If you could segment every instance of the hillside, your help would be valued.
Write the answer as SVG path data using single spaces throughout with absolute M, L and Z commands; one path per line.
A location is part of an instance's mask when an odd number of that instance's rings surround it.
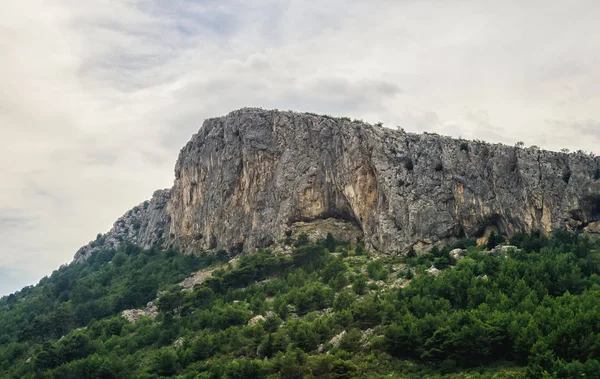
M 283 240 L 271 248 L 232 259 L 224 251 L 216 255 L 186 256 L 167 252 L 145 251 L 132 247 L 95 254 L 85 262 L 61 268 L 37 286 L 0 300 L 0 378 L 19 378 L 313 378 L 446 377 L 451 378 L 596 377 L 600 371 L 600 245 L 579 234 L 558 231 L 551 237 L 517 234 L 509 241 L 516 246 L 488 250 L 485 245 L 476 246 L 476 240 L 463 240 L 451 247 L 420 255 L 411 252 L 405 257 L 368 254 L 361 243 L 353 245 L 337 241 L 330 236 L 318 243 L 310 243 L 305 234 Z M 146 302 L 158 288 L 158 298 L 144 312 Z M 185 281 L 181 281 L 192 270 L 200 270 Z M 493 236 L 490 247 L 504 238 Z M 119 312 L 133 306 L 143 310 Z

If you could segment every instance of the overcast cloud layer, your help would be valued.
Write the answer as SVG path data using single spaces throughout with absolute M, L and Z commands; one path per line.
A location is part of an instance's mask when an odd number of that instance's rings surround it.
M 600 4 L 596 1 L 423 1 L 361 1 L 187 0 L 1 0 L 0 5 L 0 244 L 0 296 L 36 281 L 73 257 L 77 248 L 111 227 L 113 221 L 134 205 L 149 197 L 155 189 L 171 187 L 177 152 L 208 117 L 218 116 L 243 106 L 299 110 L 353 117 L 413 131 L 426 131 L 512 144 L 519 141 L 552 149 L 600 151 Z

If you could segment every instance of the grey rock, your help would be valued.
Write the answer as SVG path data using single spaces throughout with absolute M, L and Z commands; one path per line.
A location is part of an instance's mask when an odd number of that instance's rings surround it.
M 450 242 L 461 236 L 476 237 L 484 234 L 486 228 L 493 227 L 504 233 L 538 230 L 546 233 L 560 227 L 576 228 L 600 218 L 600 181 L 596 180 L 600 159 L 583 154 L 568 154 L 466 141 L 428 134 L 420 135 L 336 119 L 289 112 L 242 109 L 220 118 L 209 119 L 181 152 L 175 170 L 175 181 L 169 206 L 172 219 L 171 230 L 187 247 L 228 248 L 243 244 L 245 249 L 264 246 L 281 237 L 293 222 L 316 220 L 332 217 L 348 220 L 360 226 L 368 247 L 385 252 L 403 252 L 413 245 L 420 249 Z M 201 241 L 191 239 L 199 232 L 205 237 Z
M 150 317 L 154 318 L 155 317 L 158 315 L 158 310 L 159 312 L 158 306 L 156 305 L 151 301 L 147 303 L 147 305 L 146 310 Z
M 348 333 L 344 330 L 337 335 L 332 338 L 329 342 L 333 347 L 339 347 L 340 344 L 343 338 L 343 337 Z
M 158 314 L 158 307 L 152 302 L 148 302 L 146 309 L 136 309 L 126 310 L 122 311 L 121 315 L 130 322 L 134 323 L 138 321 L 143 317 L 148 317 L 154 319 Z
M 178 284 L 183 288 L 183 290 L 188 292 L 192 292 L 195 286 L 201 284 L 205 281 L 212 276 L 213 271 L 217 269 L 221 269 L 227 266 L 220 266 L 216 268 L 211 268 L 205 269 L 195 272 Z
M 309 241 L 316 242 L 324 240 L 329 232 L 333 236 L 335 240 L 355 243 L 363 238 L 362 230 L 354 223 L 331 218 L 328 219 L 305 222 L 301 221 L 293 223 L 285 233 L 291 233 L 291 237 L 296 239 L 303 233 L 307 235 Z
M 364 345 L 364 344 L 368 343 L 369 338 L 372 336 L 375 330 L 376 329 L 369 328 L 362 332 L 362 336 L 360 342 L 360 343 Z
M 432 265 L 429 269 L 426 270 L 426 272 L 430 275 L 434 276 L 438 276 L 442 274 L 442 271 L 438 269 Z
M 458 261 L 459 260 L 465 257 L 465 252 L 463 249 L 457 248 L 458 249 L 454 249 L 449 253 L 451 257 Z
M 445 245 L 464 237 L 483 237 L 491 229 L 510 235 L 516 231 L 549 233 L 556 228 L 600 230 L 600 158 L 579 152 L 570 154 L 456 139 L 432 134 L 414 134 L 342 119 L 291 112 L 271 111 L 247 108 L 232 112 L 226 116 L 206 120 L 200 130 L 181 151 L 175 169 L 175 181 L 172 189 L 154 196 L 147 211 L 137 207 L 108 233 L 102 246 L 115 247 L 124 239 L 146 247 L 155 245 L 172 246 L 187 253 L 211 249 L 222 249 L 239 252 L 265 246 L 284 237 L 294 223 L 334 218 L 352 223 L 360 229 L 367 248 L 386 253 L 405 253 L 411 246 L 418 252 Z M 82 261 L 98 248 L 88 245 L 77 253 L 75 260 Z M 139 229 L 132 231 L 129 225 L 139 219 Z
M 266 320 L 266 318 L 265 317 L 261 315 L 256 315 L 258 316 L 255 316 L 248 321 L 248 325 L 255 325 L 261 322 Z
M 146 249 L 156 246 L 162 246 L 168 239 L 170 217 L 167 212 L 167 204 L 170 198 L 170 190 L 158 190 L 154 194 L 151 200 L 142 203 L 130 210 L 115 222 L 112 229 L 107 233 L 103 235 L 98 235 L 97 239 L 84 246 L 77 251 L 74 258 L 74 262 L 83 262 L 95 252 L 106 249 L 116 249 L 124 243 L 131 243 L 142 247 Z
M 500 246 L 496 246 L 491 252 L 492 254 L 496 256 L 503 255 L 503 256 L 508 254 L 509 252 L 514 251 L 516 252 L 520 250 L 515 246 L 506 245 L 502 245 Z

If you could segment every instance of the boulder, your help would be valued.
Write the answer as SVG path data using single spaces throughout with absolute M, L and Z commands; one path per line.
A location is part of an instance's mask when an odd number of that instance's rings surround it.
M 462 249 L 458 248 L 457 249 L 453 249 L 450 253 L 450 256 L 457 260 L 457 261 L 463 258 L 465 258 L 464 257 L 466 253 L 467 252 Z
M 434 276 L 438 276 L 442 274 L 442 271 L 438 269 L 432 265 L 426 272 L 430 275 Z
M 255 325 L 267 319 L 265 317 L 261 315 L 257 315 L 249 320 L 248 323 L 250 325 Z

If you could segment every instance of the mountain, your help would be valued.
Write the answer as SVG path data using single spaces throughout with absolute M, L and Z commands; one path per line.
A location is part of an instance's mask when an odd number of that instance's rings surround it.
M 546 234 L 557 228 L 600 232 L 600 158 L 581 152 L 571 154 L 541 150 L 536 147 L 511 146 L 455 139 L 434 134 L 415 134 L 367 124 L 361 121 L 302 113 L 244 108 L 218 118 L 208 119 L 181 151 L 175 169 L 175 181 L 172 189 L 157 191 L 151 200 L 134 208 L 115 223 L 113 229 L 77 252 L 74 260 L 81 263 L 94 252 L 129 242 L 145 247 L 174 247 L 186 253 L 199 249 L 248 251 L 267 246 L 285 236 L 297 222 L 311 222 L 333 218 L 344 221 L 357 228 L 368 249 L 385 253 L 404 253 L 410 249 L 425 251 L 450 244 L 461 238 L 485 238 L 492 232 L 510 235 L 516 232 L 539 232 Z
M 118 220 L 112 229 L 78 251 L 72 264 L 62 266 L 37 284 L 0 299 L 0 378 L 20 379 L 299 378 L 597 378 L 600 371 L 600 237 L 600 196 L 598 158 L 582 153 L 570 154 L 460 140 L 430 134 L 418 135 L 352 120 L 289 112 L 242 109 L 221 118 L 209 119 L 180 153 L 172 189 L 156 191 L 151 199 L 135 207 Z

